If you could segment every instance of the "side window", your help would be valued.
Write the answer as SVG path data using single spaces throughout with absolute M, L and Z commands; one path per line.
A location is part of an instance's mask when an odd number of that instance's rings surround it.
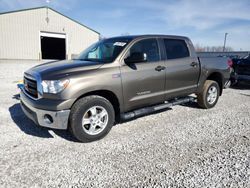
M 189 57 L 190 56 L 189 51 L 186 44 L 184 40 L 170 39 L 164 39 L 165 48 L 166 48 L 167 59 L 173 59 Z
M 131 55 L 133 53 L 145 53 L 147 56 L 147 61 L 149 62 L 158 61 L 160 60 L 160 56 L 159 51 L 158 44 L 156 39 L 145 39 L 136 43 L 131 47 L 129 51 L 129 55 Z

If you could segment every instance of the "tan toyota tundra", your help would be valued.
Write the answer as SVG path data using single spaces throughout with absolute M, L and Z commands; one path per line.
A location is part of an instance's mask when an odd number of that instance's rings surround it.
M 222 92 L 230 77 L 230 70 L 231 60 L 223 57 L 205 58 L 201 58 L 197 57 L 193 46 L 189 38 L 178 36 L 156 35 L 143 35 L 141 36 L 124 36 L 111 38 L 102 40 L 94 44 L 85 50 L 74 60 L 67 60 L 47 63 L 36 66 L 30 69 L 24 73 L 24 85 L 21 90 L 21 105 L 24 113 L 38 125 L 45 127 L 56 129 L 69 129 L 76 138 L 82 142 L 90 142 L 104 137 L 111 129 L 115 122 L 130 119 L 170 107 L 174 105 L 192 101 L 197 101 L 200 107 L 205 109 L 212 108 L 217 102 Z M 190 97 L 189 94 L 194 94 L 198 97 Z

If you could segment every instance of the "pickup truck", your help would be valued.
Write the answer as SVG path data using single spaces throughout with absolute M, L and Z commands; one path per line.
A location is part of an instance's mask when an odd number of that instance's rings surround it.
M 250 83 L 250 55 L 248 55 L 244 57 L 239 59 L 233 59 L 233 63 L 232 67 L 234 71 L 232 72 L 231 77 L 232 83 L 233 85 L 237 85 L 238 83 L 243 82 Z
M 111 129 L 114 123 L 140 116 L 178 104 L 184 103 L 193 100 L 197 101 L 200 107 L 206 109 L 214 107 L 217 101 L 230 77 L 230 65 L 227 58 L 198 58 L 191 42 L 189 38 L 180 36 L 156 35 L 143 35 L 139 36 L 124 36 L 111 38 L 102 40 L 92 45 L 81 53 L 76 59 L 45 63 L 34 67 L 28 70 L 24 74 L 24 85 L 20 92 L 21 99 L 20 103 L 25 114 L 37 124 L 41 126 L 56 129 L 69 129 L 74 136 L 81 142 L 88 142 L 97 140 L 104 137 Z M 191 94 L 198 96 L 192 99 Z

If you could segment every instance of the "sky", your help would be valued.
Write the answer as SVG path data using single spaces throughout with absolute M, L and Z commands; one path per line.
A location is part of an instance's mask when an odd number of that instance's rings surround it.
M 228 33 L 226 46 L 230 46 L 235 50 L 246 50 L 250 51 L 250 0 L 51 0 L 47 3 L 48 0 L 0 0 L 0 12 L 4 12 L 42 6 L 48 6 L 77 21 L 78 21 L 99 32 L 105 37 L 109 37 L 130 34 L 128 35 L 147 34 L 158 34 L 181 35 L 187 36 L 192 40 L 194 44 L 198 44 L 202 46 L 223 46 L 225 32 Z

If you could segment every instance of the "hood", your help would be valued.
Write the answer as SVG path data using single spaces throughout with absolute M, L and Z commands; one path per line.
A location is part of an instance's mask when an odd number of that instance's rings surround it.
M 69 76 L 72 74 L 76 74 L 77 72 L 81 73 L 85 71 L 94 70 L 100 68 L 103 64 L 104 63 L 87 61 L 75 60 L 64 60 L 62 61 L 55 61 L 41 64 L 34 67 L 25 72 L 26 74 L 30 75 L 39 74 L 44 80 L 44 78 L 49 79 L 57 79 L 61 77 L 68 76 Z

